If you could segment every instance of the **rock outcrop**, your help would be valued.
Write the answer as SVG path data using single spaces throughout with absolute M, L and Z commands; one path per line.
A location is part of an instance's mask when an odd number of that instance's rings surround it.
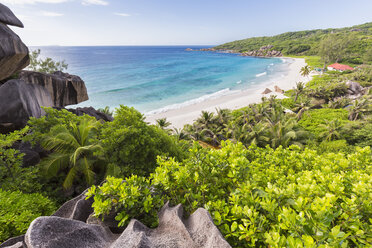
M 58 71 L 52 74 L 30 71 L 21 71 L 19 74 L 19 78 L 23 80 L 27 83 L 41 86 L 45 88 L 49 93 L 52 98 L 53 106 L 58 107 L 63 107 L 69 105 L 73 105 L 88 100 L 88 96 L 86 87 L 84 81 L 80 77 L 66 73 Z
M 40 117 L 45 113 L 40 107 L 52 107 L 53 103 L 48 91 L 45 90 L 42 86 L 36 85 L 28 84 L 22 80 L 11 80 L 0 86 L 0 132 L 4 133 L 10 131 L 24 127 L 31 116 L 36 117 Z
M 101 112 L 97 110 L 92 107 L 85 107 L 81 108 L 79 107 L 75 109 L 66 109 L 72 113 L 76 114 L 77 116 L 81 116 L 85 114 L 94 117 L 98 120 L 111 121 L 115 120 L 114 119 L 113 117 L 107 114 Z
M 348 81 L 345 83 L 347 87 L 347 93 L 348 97 L 353 99 L 358 98 L 366 93 L 365 90 L 359 83 L 351 81 Z
M 274 86 L 275 93 L 276 92 L 282 94 L 284 93 L 284 89 L 283 91 L 280 87 L 277 86 Z
M 24 26 L 23 24 L 14 14 L 8 7 L 0 3 L 0 22 L 4 24 L 15 26 L 23 28 Z
M 45 217 L 40 217 L 34 220 L 29 227 L 25 235 L 10 239 L 4 243 L 0 245 L 1 248 L 20 247 L 33 248 L 39 247 L 48 248 L 78 248 L 82 247 L 99 248 L 103 247 L 118 248 L 148 248 L 153 247 L 172 248 L 176 247 L 185 248 L 210 248 L 214 247 L 223 248 L 229 248 L 231 247 L 222 236 L 218 229 L 213 223 L 212 219 L 207 210 L 201 208 L 196 211 L 188 218 L 184 218 L 183 208 L 180 204 L 172 208 L 166 203 L 159 213 L 159 226 L 154 229 L 150 229 L 137 220 L 132 219 L 124 231 L 119 234 L 113 234 L 107 226 L 103 222 L 97 221 L 96 224 L 91 224 L 87 218 L 92 213 L 91 200 L 85 200 L 85 193 L 65 203 L 53 216 Z
M 15 73 L 26 67 L 29 63 L 29 51 L 27 47 L 21 40 L 7 25 L 12 25 L 20 27 L 24 27 L 22 23 L 12 12 L 9 8 L 4 5 L 0 3 L 0 69 L 0 81 L 5 79 L 11 76 Z
M 266 45 L 268 46 L 263 46 L 258 50 L 250 51 L 242 53 L 241 56 L 248 56 L 265 57 L 279 57 L 283 56 L 281 52 L 271 49 L 274 47 L 271 45 Z

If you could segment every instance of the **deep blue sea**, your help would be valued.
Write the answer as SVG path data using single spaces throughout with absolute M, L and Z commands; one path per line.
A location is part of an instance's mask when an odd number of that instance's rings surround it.
M 261 82 L 266 81 L 277 73 L 285 73 L 284 60 L 277 58 L 262 58 L 242 57 L 236 54 L 195 51 L 184 51 L 189 47 L 196 49 L 206 47 L 180 46 L 158 46 L 154 47 L 144 46 L 79 47 L 51 47 L 32 47 L 32 49 L 40 48 L 42 56 L 50 57 L 56 60 L 65 60 L 69 67 L 67 71 L 71 74 L 79 75 L 86 83 L 90 100 L 78 105 L 81 106 L 92 106 L 97 108 L 106 106 L 117 107 L 121 104 L 132 106 L 144 113 L 155 111 L 166 108 L 172 108 L 186 104 L 198 102 L 221 95 L 230 93 L 234 91 L 248 89 L 253 87 Z

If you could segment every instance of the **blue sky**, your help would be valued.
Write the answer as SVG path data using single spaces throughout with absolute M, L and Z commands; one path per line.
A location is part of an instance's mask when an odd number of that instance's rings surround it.
M 13 11 L 24 23 L 25 29 L 12 28 L 23 40 L 28 45 L 174 45 L 214 45 L 234 40 L 256 36 L 273 35 L 288 31 L 294 31 L 321 28 L 350 26 L 372 21 L 372 0 L 267 0 L 0 0 L 0 2 L 10 7 Z

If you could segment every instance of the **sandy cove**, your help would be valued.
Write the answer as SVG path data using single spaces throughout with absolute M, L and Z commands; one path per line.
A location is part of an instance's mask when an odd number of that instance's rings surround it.
M 146 115 L 146 121 L 153 124 L 158 119 L 166 117 L 168 121 L 172 123 L 172 127 L 177 128 L 181 128 L 186 124 L 192 124 L 200 115 L 202 110 L 203 111 L 215 112 L 219 108 L 223 109 L 225 108 L 233 110 L 244 107 L 252 103 L 260 103 L 263 96 L 268 97 L 271 95 L 277 95 L 278 98 L 284 98 L 284 95 L 276 93 L 272 93 L 263 95 L 262 93 L 267 87 L 274 92 L 274 86 L 277 86 L 282 89 L 285 90 L 293 89 L 296 85 L 297 82 L 306 82 L 310 80 L 312 76 L 306 77 L 301 76 L 300 73 L 301 68 L 306 65 L 305 59 L 299 58 L 287 58 L 283 57 L 284 59 L 288 59 L 292 60 L 288 63 L 288 67 L 287 75 L 283 76 L 278 75 L 278 78 L 265 82 L 262 82 L 253 89 L 249 89 L 212 99 L 205 100 L 205 101 L 189 105 L 176 109 L 172 109 L 159 113 L 151 115 Z

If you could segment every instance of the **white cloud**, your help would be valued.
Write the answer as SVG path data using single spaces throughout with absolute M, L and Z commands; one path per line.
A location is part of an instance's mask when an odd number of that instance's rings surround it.
M 109 3 L 107 1 L 101 0 L 83 0 L 82 3 L 84 5 L 108 5 Z
M 125 17 L 130 17 L 131 15 L 132 14 L 122 13 L 114 13 L 114 15 Z
M 66 2 L 70 0 L 1 0 L 1 3 L 5 4 L 14 5 L 23 5 L 28 4 L 45 3 L 56 4 Z
M 41 15 L 48 17 L 59 17 L 64 15 L 63 13 L 51 12 L 47 11 L 43 11 L 42 10 Z

